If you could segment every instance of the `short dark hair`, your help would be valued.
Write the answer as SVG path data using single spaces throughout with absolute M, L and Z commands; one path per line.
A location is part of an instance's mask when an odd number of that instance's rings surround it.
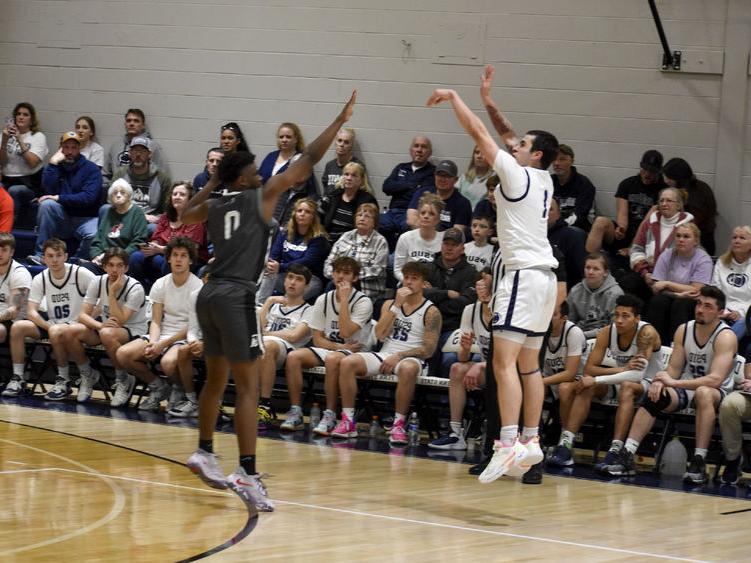
M 607 256 L 601 252 L 594 252 L 588 254 L 585 258 L 585 262 L 591 260 L 599 260 L 602 264 L 605 271 L 609 272 L 610 267 L 609 260 Z
M 120 247 L 113 246 L 106 249 L 103 255 L 102 264 L 105 267 L 112 258 L 120 258 L 127 267 L 129 260 L 129 253 L 124 249 Z
M 287 274 L 293 274 L 303 276 L 305 279 L 307 285 L 312 278 L 312 273 L 309 268 L 303 265 L 299 264 L 291 264 L 287 270 Z
M 225 184 L 229 184 L 233 182 L 241 175 L 243 170 L 254 163 L 256 157 L 252 153 L 243 151 L 236 151 L 224 156 L 217 170 L 217 175 L 220 181 Z
M 67 246 L 66 242 L 56 237 L 52 237 L 44 242 L 42 246 L 42 255 L 49 247 L 55 251 L 62 251 L 63 253 L 67 253 Z
M 705 285 L 700 288 L 700 295 L 704 297 L 710 298 L 715 300 L 719 309 L 721 310 L 725 308 L 726 304 L 726 297 L 723 291 L 719 288 L 715 286 L 709 285 Z
M 564 299 L 560 304 L 559 308 L 559 312 L 560 316 L 568 316 L 570 311 L 569 308 L 568 302 Z
M 177 248 L 182 248 L 188 251 L 189 256 L 191 263 L 195 263 L 197 258 L 197 244 L 191 239 L 184 236 L 178 236 L 169 240 L 165 248 L 165 260 L 169 261 L 172 251 Z
M 425 281 L 427 281 L 429 276 L 429 271 L 427 265 L 423 262 L 416 261 L 412 261 L 405 264 L 402 269 L 402 275 L 405 276 L 408 274 L 412 275 L 416 275 Z
M 541 167 L 543 170 L 548 168 L 558 155 L 559 145 L 557 138 L 552 134 L 546 131 L 540 130 L 531 130 L 526 133 L 535 137 L 530 148 L 530 152 L 542 151 L 543 155 L 540 161 Z
M 695 180 L 694 173 L 688 162 L 681 158 L 672 158 L 663 165 L 662 174 L 666 177 L 676 182 L 676 186 L 684 190 L 690 188 L 693 181 Z
M 94 120 L 90 116 L 84 115 L 79 117 L 75 120 L 76 125 L 79 121 L 81 121 L 82 120 L 86 122 L 91 130 L 92 134 L 92 138 L 96 137 L 96 128 Z
M 360 265 L 358 261 L 351 257 L 347 256 L 341 256 L 333 260 L 332 265 L 332 269 L 334 272 L 339 271 L 351 271 L 355 276 L 359 277 L 360 269 Z
M 638 297 L 632 294 L 623 294 L 617 297 L 615 305 L 617 307 L 619 306 L 624 307 L 631 308 L 635 316 L 640 316 L 642 309 L 644 305 L 643 301 Z
M 126 111 L 125 117 L 127 118 L 128 115 L 131 114 L 138 116 L 145 125 L 146 121 L 146 120 L 144 112 L 141 109 L 137 108 L 131 108 Z
M 213 152 L 224 154 L 224 150 L 220 147 L 213 147 L 207 151 L 206 156 L 208 159 L 209 154 Z
M 31 117 L 30 124 L 30 130 L 34 133 L 38 132 L 39 128 L 39 122 L 36 110 L 32 104 L 28 102 L 21 102 L 16 104 L 12 112 L 14 119 L 19 109 L 23 108 L 29 111 Z

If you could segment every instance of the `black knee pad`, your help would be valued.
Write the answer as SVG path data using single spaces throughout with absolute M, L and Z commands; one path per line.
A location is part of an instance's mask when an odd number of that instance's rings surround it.
M 657 401 L 652 401 L 648 396 L 645 400 L 642 406 L 654 417 L 657 417 L 660 412 L 661 412 L 669 406 L 671 402 L 671 398 L 667 390 L 663 389 L 659 398 Z

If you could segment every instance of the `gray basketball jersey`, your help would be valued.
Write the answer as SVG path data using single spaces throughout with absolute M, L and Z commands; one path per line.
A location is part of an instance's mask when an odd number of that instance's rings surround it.
M 210 200 L 207 225 L 210 238 L 214 246 L 214 261 L 210 266 L 210 280 L 225 279 L 249 284 L 257 280 L 264 266 L 264 259 L 269 237 L 269 228 L 261 213 L 261 202 L 262 188 L 229 193 L 219 198 Z
M 689 321 L 685 326 L 683 345 L 685 353 L 685 363 L 681 379 L 695 379 L 706 375 L 710 372 L 712 363 L 714 356 L 714 344 L 718 334 L 725 330 L 731 329 L 721 321 L 704 344 L 700 346 L 696 339 L 695 326 L 695 321 Z M 720 389 L 727 393 L 731 392 L 734 386 L 733 373 L 731 369 L 721 384 Z
M 559 373 L 565 369 L 568 356 L 577 354 L 582 355 L 586 346 L 586 340 L 582 331 L 576 324 L 570 321 L 566 321 L 560 336 L 557 341 L 551 334 L 548 338 L 543 365 L 543 377 L 548 377 Z

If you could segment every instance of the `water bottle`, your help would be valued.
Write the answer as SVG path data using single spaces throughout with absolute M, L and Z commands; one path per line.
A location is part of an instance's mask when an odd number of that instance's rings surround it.
M 319 423 L 321 419 L 321 412 L 319 404 L 316 402 L 314 402 L 310 411 L 310 428 L 312 429 L 316 427 Z
M 418 416 L 416 412 L 412 412 L 409 420 L 408 427 L 408 435 L 409 445 L 420 445 L 420 435 L 419 420 Z
M 676 435 L 666 446 L 663 453 L 660 464 L 660 474 L 666 476 L 681 476 L 685 474 L 687 463 L 687 452 L 679 438 Z
M 369 436 L 372 438 L 376 438 L 380 436 L 381 431 L 381 427 L 378 420 L 378 416 L 372 416 L 372 421 L 369 430 Z

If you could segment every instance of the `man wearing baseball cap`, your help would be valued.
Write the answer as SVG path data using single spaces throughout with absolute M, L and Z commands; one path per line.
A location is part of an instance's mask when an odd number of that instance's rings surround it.
M 130 164 L 129 148 L 134 137 L 147 137 L 151 143 L 151 159 L 159 169 L 169 174 L 167 162 L 162 150 L 158 143 L 152 139 L 146 125 L 146 118 L 144 112 L 138 108 L 132 108 L 127 110 L 124 121 L 125 133 L 121 139 L 116 141 L 110 146 L 104 161 L 103 175 L 108 185 L 114 174 L 120 167 Z
M 63 239 L 76 238 L 80 243 L 76 256 L 88 258 L 90 243 L 96 233 L 98 212 L 102 199 L 102 175 L 99 167 L 80 154 L 80 140 L 75 132 L 69 131 L 61 136 L 59 149 L 50 159 L 42 174 L 42 187 L 45 194 L 40 197 L 37 221 L 38 230 L 35 254 L 29 257 L 30 261 L 41 265 L 42 244 L 53 236 Z
M 472 210 L 469 200 L 458 191 L 455 187 L 458 177 L 458 170 L 456 164 L 450 160 L 441 160 L 435 170 L 435 185 L 416 190 L 411 199 L 407 213 L 407 222 L 410 228 L 416 228 L 418 224 L 418 215 L 417 208 L 419 200 L 423 193 L 433 193 L 438 195 L 444 203 L 444 209 L 441 214 L 438 230 L 443 231 L 451 227 L 456 227 L 465 232 L 471 222 Z

